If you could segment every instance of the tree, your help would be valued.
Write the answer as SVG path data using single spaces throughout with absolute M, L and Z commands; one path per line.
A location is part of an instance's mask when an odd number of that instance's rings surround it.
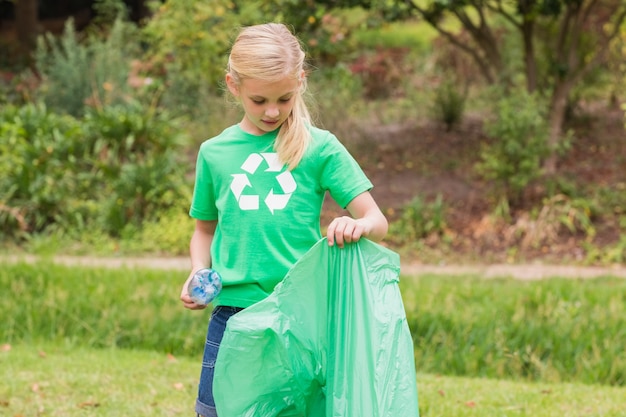
M 626 3 L 622 0 L 432 0 L 424 1 L 404 0 L 404 5 L 412 12 L 416 13 L 452 43 L 471 56 L 487 83 L 511 83 L 507 71 L 503 71 L 502 43 L 497 33 L 503 20 L 518 33 L 523 50 L 523 65 L 527 91 L 531 93 L 538 89 L 548 93 L 548 120 L 550 133 L 547 141 L 551 152 L 542 164 L 546 175 L 555 175 L 557 168 L 557 151 L 563 134 L 563 126 L 568 100 L 574 87 L 581 83 L 587 75 L 607 63 L 611 43 L 618 37 L 626 16 Z M 452 18 L 460 23 L 466 36 L 454 32 L 444 26 L 444 18 Z M 550 51 L 546 56 L 541 56 L 541 51 Z M 546 60 L 548 65 L 538 65 Z
M 36 38 L 38 34 L 38 0 L 15 0 L 15 20 L 17 32 L 17 37 L 20 47 L 20 52 L 24 57 L 28 57 L 31 52 L 34 48 L 36 42 Z

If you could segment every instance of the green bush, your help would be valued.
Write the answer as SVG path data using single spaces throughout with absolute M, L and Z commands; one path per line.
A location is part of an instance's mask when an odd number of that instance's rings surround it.
M 76 116 L 82 116 L 86 105 L 97 106 L 122 102 L 128 97 L 131 87 L 127 84 L 131 70 L 130 61 L 137 56 L 137 44 L 134 40 L 133 26 L 120 20 L 116 21 L 106 38 L 101 39 L 93 35 L 84 40 L 79 39 L 71 19 L 66 24 L 63 35 L 57 40 L 51 33 L 39 38 L 35 58 L 36 68 L 43 81 L 38 91 L 39 96 L 51 110 Z
M 523 192 L 529 183 L 541 176 L 541 161 L 548 155 L 549 149 L 547 143 L 548 131 L 545 106 L 537 96 L 521 91 L 516 93 L 503 96 L 496 100 L 492 118 L 486 121 L 484 128 L 491 141 L 484 144 L 480 152 L 480 161 L 476 166 L 476 172 L 486 180 L 494 181 L 500 198 L 505 198 L 509 206 L 514 206 L 520 203 Z
M 467 87 L 462 87 L 458 80 L 450 79 L 446 78 L 439 84 L 435 90 L 435 95 L 432 110 L 435 120 L 439 121 L 445 126 L 447 131 L 450 131 L 454 126 L 459 124 L 463 118 L 467 96 Z
M 584 237 L 586 241 L 590 242 L 596 234 L 596 230 L 593 221 L 599 211 L 592 201 L 582 198 L 573 198 L 560 194 L 548 198 L 544 198 L 541 205 L 527 214 L 523 214 L 518 217 L 513 225 L 509 226 L 506 235 L 512 238 L 508 243 L 523 248 L 521 249 L 547 247 L 559 241 L 559 238 L 565 235 L 573 236 L 580 235 Z
M 376 28 L 365 28 L 356 31 L 355 36 L 356 40 L 360 46 L 373 49 L 378 47 L 389 48 L 409 48 L 423 56 L 431 52 L 434 40 L 435 40 L 438 32 L 429 25 L 423 24 L 413 21 L 398 21 L 390 23 L 384 21 L 381 26 Z
M 189 242 L 194 229 L 195 220 L 188 215 L 191 198 L 191 188 L 189 188 L 189 196 L 180 200 L 180 205 L 167 210 L 161 210 L 158 218 L 143 222 L 140 227 L 126 226 L 118 243 L 118 253 L 157 254 L 164 254 L 168 256 L 189 256 Z
M 3 234 L 14 237 L 22 233 L 41 231 L 51 223 L 62 221 L 90 185 L 87 151 L 81 126 L 77 120 L 69 116 L 59 115 L 51 112 L 43 105 L 30 104 L 23 107 L 7 106 L 0 112 L 0 154 L 0 203 L 6 209 L 0 212 L 0 229 Z
M 592 264 L 602 263 L 603 264 L 614 264 L 621 265 L 626 263 L 626 215 L 621 220 L 622 225 L 620 229 L 621 231 L 617 242 L 608 244 L 605 243 L 600 247 L 587 242 L 583 245 L 586 251 L 586 261 Z
M 181 200 L 189 201 L 189 184 L 186 176 L 191 162 L 185 160 L 182 150 L 183 130 L 166 112 L 144 106 L 135 101 L 124 105 L 108 106 L 100 110 L 89 107 L 84 120 L 54 113 L 43 105 L 28 105 L 21 108 L 9 106 L 0 111 L 0 134 L 7 139 L 0 144 L 0 230 L 8 236 L 17 237 L 21 234 L 41 232 L 52 226 L 77 232 L 94 227 L 116 236 L 128 224 L 140 225 L 143 221 L 158 218 L 160 211 L 179 205 Z
M 419 196 L 415 197 L 405 206 L 399 219 L 391 223 L 389 232 L 390 240 L 402 245 L 413 243 L 430 236 L 434 234 L 438 235 L 442 235 L 446 229 L 445 210 L 445 206 L 441 195 L 437 195 L 436 199 L 432 202 L 426 202 Z

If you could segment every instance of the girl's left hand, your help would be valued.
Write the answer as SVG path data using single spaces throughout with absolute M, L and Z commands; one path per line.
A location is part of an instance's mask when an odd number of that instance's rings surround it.
M 386 219 L 373 199 L 369 192 L 363 192 L 353 199 L 346 207 L 351 216 L 343 216 L 335 218 L 329 225 L 327 229 L 327 237 L 329 246 L 337 245 L 338 247 L 343 248 L 345 243 L 357 242 L 362 237 L 366 237 L 374 241 L 381 241 L 387 232 L 388 224 Z
M 345 243 L 357 242 L 360 238 L 369 234 L 371 227 L 366 219 L 357 219 L 347 216 L 343 216 L 334 219 L 329 225 L 327 229 L 327 238 L 329 246 L 337 245 L 338 247 L 343 248 Z

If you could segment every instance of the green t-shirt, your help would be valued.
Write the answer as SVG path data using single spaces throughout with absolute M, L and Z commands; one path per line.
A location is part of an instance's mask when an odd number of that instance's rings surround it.
M 212 267 L 223 276 L 223 289 L 213 304 L 247 307 L 265 298 L 284 277 L 290 268 L 321 238 L 320 216 L 326 190 L 343 209 L 358 195 L 371 189 L 372 185 L 355 160 L 333 134 L 315 127 L 310 128 L 312 139 L 307 151 L 298 166 L 290 171 L 279 161 L 273 147 L 277 131 L 257 136 L 245 132 L 236 124 L 201 145 L 196 166 L 196 179 L 190 214 L 193 218 L 209 221 L 218 220 L 211 249 Z

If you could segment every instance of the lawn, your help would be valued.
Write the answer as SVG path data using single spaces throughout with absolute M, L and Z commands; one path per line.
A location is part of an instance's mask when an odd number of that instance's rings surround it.
M 622 353 L 626 342 L 626 279 L 606 276 L 591 280 L 551 279 L 531 282 L 505 278 L 487 279 L 475 276 L 449 276 L 421 275 L 401 278 L 404 305 L 414 341 L 421 416 L 443 416 L 626 417 L 626 359 Z M 55 265 L 44 263 L 0 265 L 0 395 L 0 416 L 159 416 L 192 415 L 209 310 L 192 312 L 183 310 L 177 297 L 187 272 L 122 268 L 113 269 Z
M 123 416 L 177 416 L 192 415 L 200 357 L 177 357 L 152 351 L 71 347 L 46 344 L 37 346 L 27 345 L 3 345 L 0 354 L 0 416 L 57 416 L 61 417 L 88 416 L 116 417 Z M 418 373 L 418 382 L 421 416 L 478 417 L 525 416 L 542 417 L 622 417 L 626 415 L 626 388 L 566 383 L 556 384 L 520 382 L 503 380 L 459 377 L 450 377 Z

